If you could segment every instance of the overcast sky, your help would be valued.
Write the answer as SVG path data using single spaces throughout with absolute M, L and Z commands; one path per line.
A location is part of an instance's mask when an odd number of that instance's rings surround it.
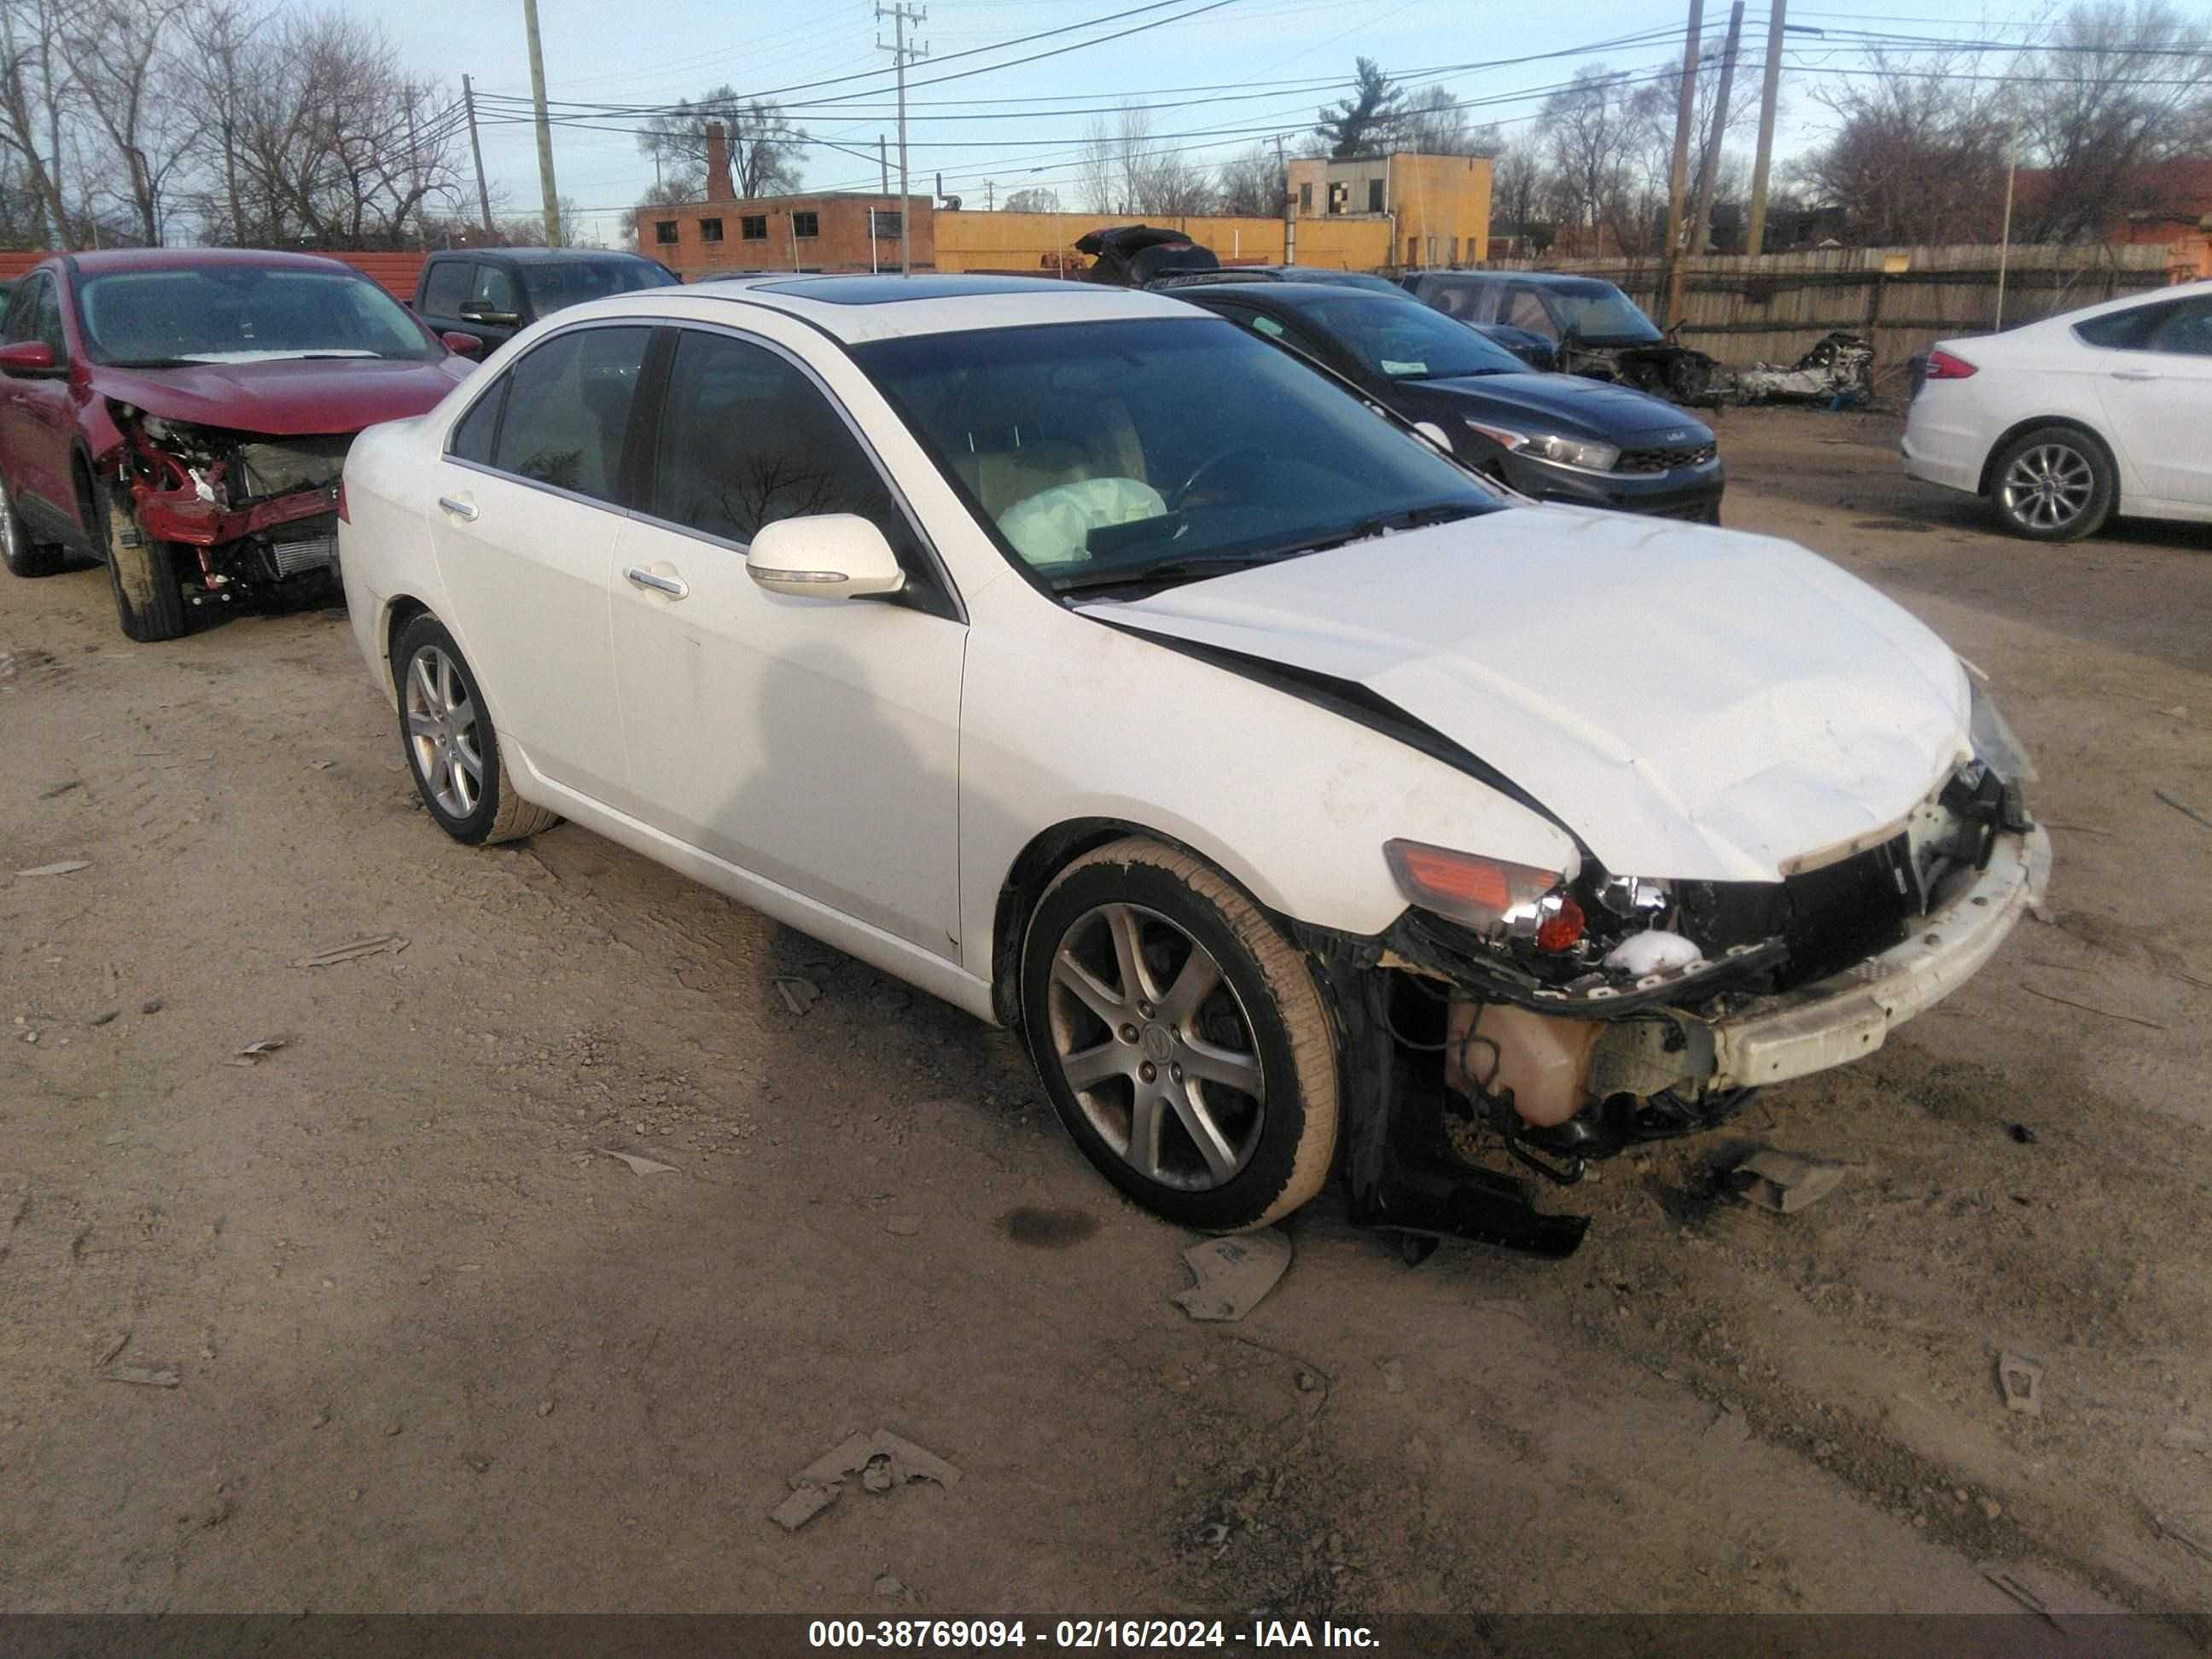
M 1567 78 L 1585 56 L 1510 64 L 1499 61 L 1626 40 L 1586 57 L 1645 73 L 1680 59 L 1680 40 L 1632 40 L 1683 26 L 1687 5 L 1602 0 L 1562 8 L 1492 0 L 1227 0 L 1203 15 L 1018 66 L 911 90 L 909 161 L 917 194 L 942 170 L 946 189 L 975 207 L 1026 185 L 1048 185 L 1073 198 L 1073 154 L 1088 118 L 1054 110 L 1132 97 L 1162 105 L 1152 125 L 1201 164 L 1228 158 L 1273 131 L 1297 131 L 1337 89 L 1258 84 L 1351 76 L 1355 53 L 1488 106 L 1474 111 L 1511 137 L 1528 134 L 1544 87 Z M 864 154 L 815 147 L 804 162 L 806 189 L 872 188 L 877 135 L 896 138 L 888 53 L 878 51 L 873 0 L 799 0 L 780 7 L 668 0 L 615 8 L 601 0 L 539 0 L 549 98 L 602 103 L 671 101 L 727 81 L 745 94 L 858 76 L 781 96 L 795 119 L 820 138 Z M 2016 39 L 2043 5 L 2023 0 L 1814 0 L 1789 11 L 1790 22 L 1832 33 L 1790 37 L 1779 154 L 1817 137 L 1824 112 L 1803 93 L 1817 75 L 1864 62 L 1835 30 Z M 954 55 L 1133 9 L 1144 0 L 935 0 L 915 34 L 932 53 L 909 72 L 916 83 L 1179 15 L 1210 0 L 1187 0 L 994 53 Z M 378 15 L 410 69 L 441 74 L 457 94 L 465 71 L 484 94 L 527 98 L 530 86 L 520 0 L 382 0 Z M 629 131 L 555 129 L 558 185 L 606 241 L 653 174 Z M 489 101 L 483 132 L 486 172 L 512 212 L 535 212 L 539 198 L 532 127 L 492 118 Z M 1705 29 L 1716 43 L 1727 21 L 1727 0 L 1707 0 Z M 1753 42 L 1738 71 L 1756 82 L 1763 46 Z M 1763 28 L 1769 0 L 1751 0 L 1746 29 Z M 1422 77 L 1417 72 L 1462 63 L 1496 66 Z M 1170 91 L 1220 85 L 1236 91 Z

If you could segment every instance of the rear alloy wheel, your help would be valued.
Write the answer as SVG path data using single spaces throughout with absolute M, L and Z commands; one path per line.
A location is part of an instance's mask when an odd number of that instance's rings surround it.
M 1324 1183 L 1334 1148 L 1338 1111 L 1334 1034 L 1306 962 L 1249 899 L 1196 858 L 1133 836 L 1085 855 L 1060 875 L 1030 921 L 1023 971 L 1023 1008 L 1030 1049 L 1060 1117 L 1086 1155 L 1127 1195 L 1172 1221 L 1208 1231 L 1263 1226 L 1304 1204 Z
M 2075 428 L 2054 426 L 2029 431 L 2007 447 L 1992 471 L 1991 502 L 2009 529 L 2027 538 L 2049 542 L 2073 542 L 2094 533 L 2110 515 L 2116 498 L 2112 465 L 2101 446 Z
M 407 623 L 394 644 L 391 660 L 398 695 L 400 734 L 411 773 L 426 808 L 450 836 L 465 844 L 477 845 L 520 839 L 560 823 L 558 816 L 524 800 L 506 787 L 498 736 L 469 670 L 448 630 L 426 613 Z
M 9 571 L 18 577 L 31 578 L 54 574 L 64 568 L 65 552 L 59 544 L 33 542 L 3 478 L 0 478 L 0 561 L 3 561 Z

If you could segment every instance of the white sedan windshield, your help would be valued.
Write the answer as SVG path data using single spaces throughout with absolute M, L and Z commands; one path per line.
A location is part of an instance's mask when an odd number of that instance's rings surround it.
M 1057 588 L 1290 556 L 1365 534 L 1492 510 L 1502 503 L 1470 476 L 1376 414 L 1346 389 L 1225 323 L 1197 319 L 1127 321 L 915 336 L 872 343 L 854 355 L 1015 556 Z

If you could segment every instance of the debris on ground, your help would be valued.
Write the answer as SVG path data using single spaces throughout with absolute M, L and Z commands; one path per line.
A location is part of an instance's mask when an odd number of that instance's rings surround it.
M 2014 1122 L 2008 1127 L 2008 1134 L 2014 1142 L 2022 1145 L 2036 1145 L 2039 1138 L 2034 1130 L 2025 1123 Z
M 1204 1322 L 1239 1321 L 1272 1290 L 1290 1266 L 1293 1251 L 1289 1237 L 1279 1228 L 1208 1240 L 1184 1250 L 1184 1259 L 1197 1282 L 1170 1299 L 1194 1320 Z
M 2162 1437 L 2162 1443 L 2172 1449 L 2202 1451 L 2212 1450 L 2212 1431 L 2183 1425 L 2172 1425 L 2166 1429 Z
M 2045 1370 L 2041 1363 L 2034 1358 L 2008 1352 L 2001 1354 L 1998 1364 L 1998 1378 L 2007 1407 L 2011 1411 L 2033 1416 L 2042 1415 L 2041 1386 Z
M 119 1357 L 131 1340 L 132 1331 L 128 1327 L 117 1335 L 94 1362 L 94 1370 L 98 1370 L 105 1368 Z
M 1804 1210 L 1834 1191 L 1842 1183 L 1850 1166 L 1841 1163 L 1770 1148 L 1757 1150 L 1727 1173 L 1728 1188 L 1749 1203 L 1779 1214 L 1793 1214 Z
M 259 1064 L 263 1058 L 288 1046 L 290 1039 L 280 1036 L 259 1040 L 246 1045 L 224 1061 L 226 1065 L 236 1066 L 252 1066 Z
M 2160 801 L 2173 808 L 2208 829 L 2212 829 L 2212 817 L 2164 789 L 2156 789 L 2153 793 Z M 35 874 L 42 872 L 26 872 L 18 873 Z
M 42 878 L 68 874 L 90 867 L 88 860 L 76 860 L 60 861 L 15 871 L 15 875 L 20 878 Z
M 795 1531 L 839 1498 L 848 1481 L 857 1474 L 865 1490 L 881 1494 L 916 1480 L 931 1480 L 947 1489 L 959 1482 L 962 1474 L 955 1467 L 912 1443 L 880 1428 L 871 1433 L 854 1434 L 787 1480 L 793 1492 L 769 1516 L 787 1531 Z
M 2153 1030 L 2164 1030 L 2169 1029 L 2163 1023 L 2126 1012 L 2106 1009 L 2024 984 L 2021 988 L 2042 1000 L 2109 1018 L 2130 1023 Z
M 1979 1569 L 1985 1579 L 2007 1595 L 2041 1618 L 2055 1630 L 2063 1632 L 2063 1627 L 2039 1595 L 2008 1567 L 1997 1563 L 1984 1563 Z
M 1823 337 L 1790 368 L 1759 362 L 1747 368 L 1724 372 L 1718 389 L 1729 401 L 1747 404 L 1771 403 L 1818 404 L 1832 410 L 1866 405 L 1872 399 L 1874 349 L 1866 337 L 1837 330 Z
M 665 1173 L 681 1173 L 678 1168 L 647 1158 L 609 1148 L 601 1148 L 601 1152 L 605 1156 L 623 1161 L 636 1176 L 649 1176 Z
M 294 961 L 291 965 L 296 968 L 315 968 L 333 965 L 369 956 L 381 954 L 397 955 L 407 948 L 410 941 L 398 934 L 387 933 L 354 940 Z
M 822 995 L 821 988 L 811 981 L 799 976 L 779 975 L 770 981 L 789 1012 L 795 1016 L 805 1015 Z
M 167 1368 L 155 1368 L 131 1364 L 118 1364 L 97 1371 L 98 1379 L 131 1384 L 167 1389 L 179 1387 L 180 1378 L 176 1370 Z
M 95 1028 L 104 1026 L 112 1022 L 119 1017 L 120 1009 L 107 1009 L 92 1015 L 86 1022 L 88 1025 Z
M 921 1229 L 921 1223 L 918 1218 L 904 1213 L 889 1218 L 885 1224 L 885 1231 L 896 1237 L 913 1237 L 918 1234 Z
M 872 1593 L 878 1597 L 896 1598 L 904 1595 L 907 1587 L 895 1576 L 886 1572 L 877 1576 L 872 1583 Z
M 39 798 L 41 801 L 57 799 L 68 793 L 82 787 L 82 781 L 69 780 L 42 791 Z
M 1405 1393 L 1404 1363 L 1402 1358 L 1393 1357 L 1378 1361 L 1378 1368 L 1382 1376 L 1387 1394 L 1394 1395 Z

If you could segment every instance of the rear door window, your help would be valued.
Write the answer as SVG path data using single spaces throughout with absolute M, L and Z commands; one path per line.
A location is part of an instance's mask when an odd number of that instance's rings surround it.
M 422 314 L 446 319 L 459 319 L 460 308 L 471 293 L 476 267 L 467 260 L 447 260 L 434 263 L 424 287 L 421 307 Z
M 601 501 L 619 504 L 624 454 L 649 329 L 643 327 L 586 327 L 557 335 L 532 350 L 507 373 L 507 411 L 500 423 L 491 462 L 497 471 Z M 481 401 L 471 411 L 471 420 L 484 407 Z
M 2152 326 L 2144 342 L 2150 351 L 2196 357 L 2212 357 L 2212 298 L 2203 298 L 2177 302 L 2157 308 L 2164 313 Z
M 470 295 L 470 303 L 481 312 L 500 313 L 520 313 L 520 291 L 512 274 L 503 268 L 488 264 L 475 266 L 475 279 Z

